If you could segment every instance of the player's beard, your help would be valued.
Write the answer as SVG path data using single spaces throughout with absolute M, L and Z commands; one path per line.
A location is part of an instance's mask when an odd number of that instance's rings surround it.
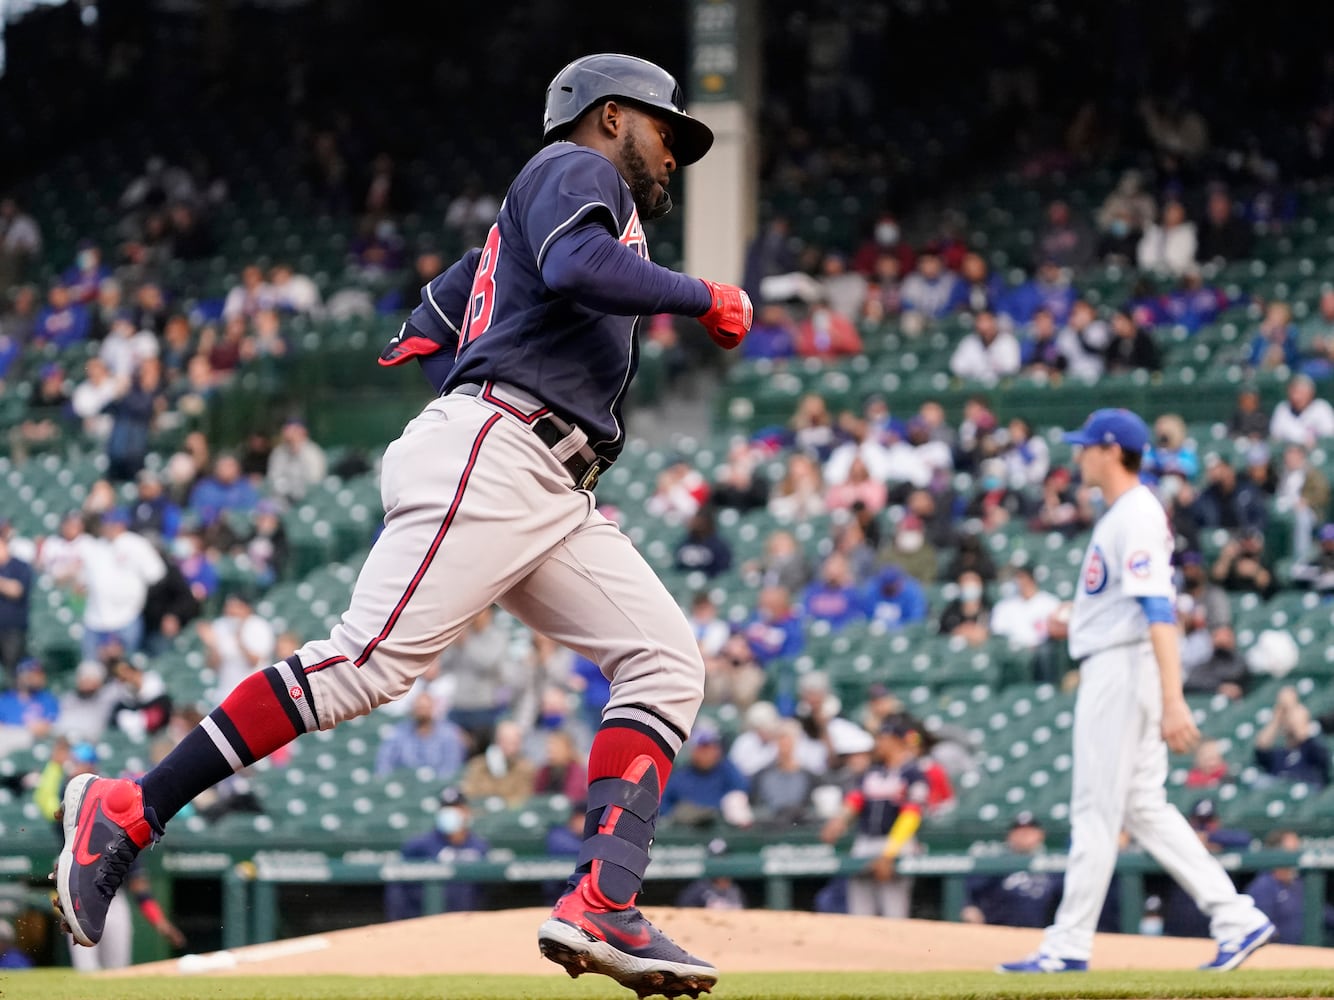
M 657 182 L 650 169 L 635 136 L 631 134 L 626 137 L 622 154 L 625 170 L 628 175 L 627 182 L 641 219 L 648 220 L 658 219 L 667 214 L 673 205 L 670 196 L 664 188 L 661 198 L 655 202 L 655 189 Z

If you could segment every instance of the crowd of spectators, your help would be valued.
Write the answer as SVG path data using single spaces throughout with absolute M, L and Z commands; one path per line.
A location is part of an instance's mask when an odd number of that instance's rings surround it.
M 1334 289 L 1326 287 L 1299 328 L 1289 301 L 1248 296 L 1216 279 L 1220 266 L 1248 259 L 1256 226 L 1279 226 L 1217 182 L 1201 189 L 1193 203 L 1171 177 L 1160 196 L 1148 191 L 1142 173 L 1129 169 L 1095 214 L 1081 220 L 1066 201 L 1053 200 L 1034 236 L 1034 260 L 1012 262 L 1006 274 L 994 273 L 982 253 L 969 249 L 946 214 L 924 223 L 925 241 L 910 247 L 893 216 L 882 216 L 859 247 L 808 245 L 792 234 L 787 218 L 777 217 L 761 230 L 748 249 L 744 282 L 759 307 L 755 328 L 742 347 L 745 358 L 781 363 L 789 359 L 837 360 L 864 353 L 864 341 L 891 320 L 911 344 L 926 326 L 952 320 L 959 331 L 946 367 L 962 383 L 988 386 L 1016 378 L 1094 382 L 1104 374 L 1161 371 L 1169 330 L 1192 335 L 1230 310 L 1251 305 L 1262 311 L 1242 349 L 1228 356 L 1248 372 L 1297 371 L 1320 379 L 1330 374 Z M 1084 283 L 1095 265 L 1118 267 L 1137 279 L 1124 301 L 1101 302 Z M 1197 204 L 1198 225 L 1188 220 L 1187 204 Z
M 95 481 L 79 505 L 68 509 L 50 534 L 23 537 L 9 521 L 0 521 L 0 660 L 5 711 L 0 719 L 0 742 L 12 749 L 26 749 L 57 734 L 78 742 L 95 742 L 109 728 L 140 740 L 163 731 L 172 715 L 174 671 L 185 669 L 179 657 L 161 656 L 191 632 L 202 647 L 211 694 L 222 695 L 255 668 L 293 653 L 300 643 L 291 633 L 276 634 L 269 620 L 255 613 L 249 595 L 287 575 L 289 554 L 282 514 L 325 477 L 324 455 L 298 421 L 290 421 L 273 440 L 261 434 L 241 457 L 228 453 L 213 454 L 202 434 L 192 432 L 158 472 L 141 468 L 130 483 L 115 485 L 109 477 Z M 61 699 L 49 696 L 43 652 L 32 636 L 34 602 L 52 597 L 77 614 L 73 634 L 78 640 L 78 664 Z M 224 585 L 224 561 L 235 566 L 233 578 Z

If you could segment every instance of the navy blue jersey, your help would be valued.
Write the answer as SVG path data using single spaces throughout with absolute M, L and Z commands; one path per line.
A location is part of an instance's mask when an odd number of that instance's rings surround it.
M 527 163 L 511 186 L 483 247 L 470 253 L 423 289 L 423 300 L 410 317 L 402 337 L 417 332 L 440 344 L 440 352 L 422 361 L 428 377 L 445 393 L 458 384 L 494 380 L 519 386 L 586 431 L 595 450 L 613 460 L 625 441 L 621 407 L 638 364 L 637 315 L 606 310 L 680 311 L 699 316 L 710 302 L 702 282 L 649 264 L 647 242 L 629 187 L 610 160 L 593 149 L 562 141 L 544 148 Z M 602 274 L 637 274 L 650 280 L 607 282 L 627 286 L 616 291 L 587 288 L 584 295 L 550 288 L 554 262 L 588 246 L 590 226 L 610 242 L 616 256 L 637 255 L 640 260 L 628 262 L 652 271 L 626 272 L 626 260 L 600 261 Z
M 908 809 L 922 810 L 928 801 L 929 789 L 927 778 L 916 761 L 910 761 L 901 767 L 891 768 L 883 764 L 875 764 L 864 773 L 856 789 L 847 795 L 847 803 L 857 811 L 857 833 L 874 836 L 888 836 L 901 811 Z

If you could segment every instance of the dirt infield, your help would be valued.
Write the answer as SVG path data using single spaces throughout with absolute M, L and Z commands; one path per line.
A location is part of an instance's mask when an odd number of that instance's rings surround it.
M 710 960 L 725 972 L 916 971 L 982 971 L 1031 952 L 1039 942 L 1040 931 L 911 920 L 899 922 L 798 912 L 645 909 L 650 918 L 682 946 Z M 535 932 L 549 910 L 529 909 L 489 913 L 453 914 L 372 926 L 125 969 L 131 975 L 192 973 L 401 975 L 506 973 L 564 975 L 538 955 Z M 1213 944 L 1207 940 L 1098 935 L 1093 964 L 1099 970 L 1190 969 L 1213 957 Z M 1258 952 L 1246 965 L 1256 969 L 1334 969 L 1334 949 L 1271 945 Z

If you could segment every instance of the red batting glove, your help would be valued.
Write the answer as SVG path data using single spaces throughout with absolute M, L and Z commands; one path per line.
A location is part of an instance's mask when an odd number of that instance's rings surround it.
M 713 341 L 725 349 L 733 349 L 739 345 L 751 328 L 753 317 L 753 307 L 748 295 L 744 290 L 736 286 L 701 279 L 709 290 L 711 297 L 711 308 L 698 318 Z

